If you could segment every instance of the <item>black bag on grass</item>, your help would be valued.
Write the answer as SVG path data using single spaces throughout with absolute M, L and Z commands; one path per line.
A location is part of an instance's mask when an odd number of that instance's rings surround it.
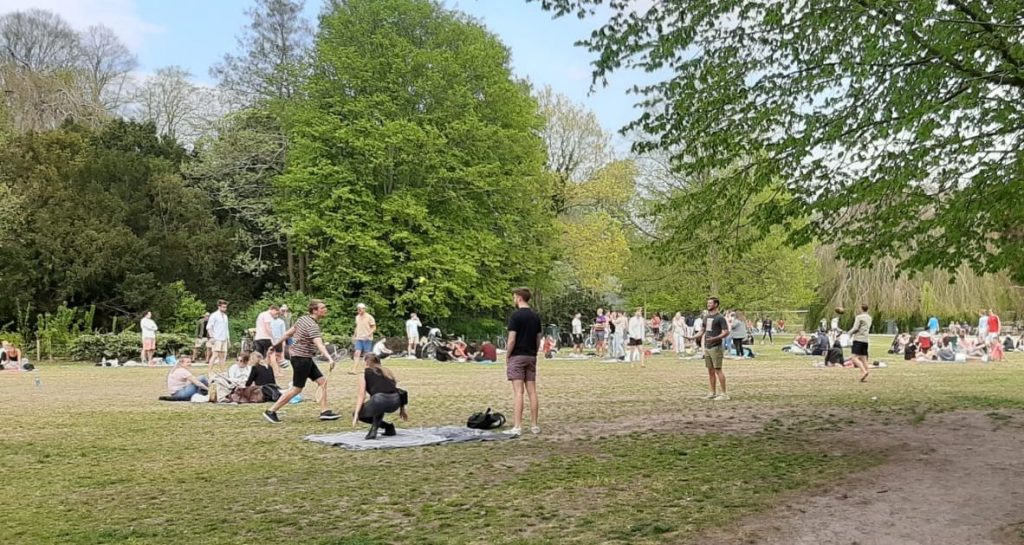
M 499 428 L 505 424 L 506 420 L 502 413 L 492 413 L 490 407 L 484 412 L 478 412 L 469 417 L 466 424 L 468 428 L 487 430 Z

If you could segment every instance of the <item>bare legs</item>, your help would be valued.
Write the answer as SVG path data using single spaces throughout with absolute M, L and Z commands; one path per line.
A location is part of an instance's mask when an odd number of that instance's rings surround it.
M 710 393 L 716 394 L 719 388 L 716 387 L 716 381 L 718 387 L 720 387 L 720 394 L 727 395 L 726 379 L 723 370 L 708 368 Z
M 524 405 L 524 393 L 529 395 L 530 399 L 531 421 L 531 426 L 537 426 L 539 418 L 539 400 L 537 394 L 536 385 L 535 381 L 526 381 L 517 379 L 512 381 L 513 394 L 514 398 L 513 409 L 513 428 L 522 428 Z

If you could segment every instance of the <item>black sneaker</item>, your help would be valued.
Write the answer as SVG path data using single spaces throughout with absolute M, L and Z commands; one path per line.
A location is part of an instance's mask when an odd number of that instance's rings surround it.
M 282 423 L 278 416 L 276 412 L 272 412 L 267 410 L 262 414 L 266 420 L 271 423 L 278 424 Z
M 337 414 L 332 411 L 328 410 L 321 413 L 319 417 L 320 421 L 329 421 L 341 419 L 341 415 Z
M 397 433 L 396 428 L 393 424 L 385 422 L 380 426 L 384 429 L 383 434 L 385 436 L 395 436 Z

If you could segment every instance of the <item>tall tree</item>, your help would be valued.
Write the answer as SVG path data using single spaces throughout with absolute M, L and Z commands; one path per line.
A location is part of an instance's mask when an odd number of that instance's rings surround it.
M 176 139 L 190 140 L 198 136 L 209 117 L 212 95 L 208 89 L 202 89 L 190 81 L 191 74 L 186 70 L 176 65 L 159 69 L 142 83 L 136 92 L 135 101 L 135 117 L 141 121 L 153 123 L 157 129 L 158 133 Z
M 210 70 L 211 76 L 219 80 L 221 86 L 240 97 L 247 104 L 270 100 L 289 100 L 296 95 L 305 72 L 306 58 L 313 33 L 311 25 L 302 15 L 305 2 L 301 0 L 256 0 L 256 7 L 245 11 L 250 21 L 242 35 L 237 38 L 240 55 L 228 54 Z
M 724 168 L 740 157 L 752 158 L 744 168 L 758 194 L 785 179 L 786 196 L 761 202 L 753 218 L 765 225 L 790 222 L 798 216 L 809 219 L 791 232 L 790 243 L 801 244 L 816 238 L 837 244 L 839 256 L 864 266 L 882 255 L 895 255 L 903 268 L 921 270 L 934 265 L 953 271 L 963 261 L 980 272 L 1006 270 L 1024 280 L 1024 210 L 1008 205 L 1024 187 L 1024 29 L 1017 0 L 926 2 L 875 0 L 661 2 L 638 12 L 632 2 L 609 1 L 613 17 L 583 44 L 596 54 L 594 78 L 598 83 L 615 70 L 632 68 L 663 76 L 662 80 L 638 89 L 645 112 L 630 126 L 649 136 L 635 146 L 638 150 L 667 149 L 674 153 L 674 169 L 692 175 Z M 540 0 L 545 7 L 561 14 L 591 15 L 602 0 Z M 710 191 L 708 205 L 725 203 Z
M 136 58 L 116 35 L 112 30 L 102 25 L 95 25 L 89 27 L 80 37 L 80 52 L 79 65 L 86 91 L 92 101 L 102 103 L 109 112 L 117 111 L 128 99 L 130 74 L 138 65 Z
M 530 281 L 546 272 L 550 263 L 551 180 L 544 170 L 544 149 L 538 134 L 544 124 L 526 84 L 512 77 L 507 48 L 478 24 L 427 0 L 349 0 L 322 16 L 306 98 L 293 111 L 289 168 L 279 180 L 283 195 L 281 208 L 299 242 L 310 250 L 313 287 L 319 292 L 350 300 L 355 297 L 397 314 L 412 308 L 440 318 L 466 308 L 477 312 L 506 307 L 510 284 Z
M 36 73 L 75 68 L 80 58 L 80 45 L 79 36 L 63 18 L 52 12 L 39 9 L 31 9 L 26 11 L 17 11 L 0 16 L 0 59 Z

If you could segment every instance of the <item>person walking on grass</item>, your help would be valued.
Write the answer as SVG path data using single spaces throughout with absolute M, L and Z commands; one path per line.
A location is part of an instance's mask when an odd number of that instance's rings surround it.
M 506 369 L 507 380 L 512 383 L 513 393 L 513 427 L 504 433 L 515 436 L 521 435 L 524 406 L 524 392 L 530 397 L 531 433 L 540 434 L 539 421 L 539 403 L 536 386 L 537 356 L 543 334 L 539 316 L 528 305 L 533 294 L 526 288 L 519 288 L 513 291 L 513 299 L 516 310 L 511 314 L 507 326 L 508 331 Z
M 312 359 L 318 352 L 333 366 L 334 362 L 323 341 L 319 323 L 329 311 L 326 305 L 322 300 L 314 299 L 309 302 L 309 314 L 298 319 L 295 323 L 274 346 L 280 345 L 288 339 L 295 339 L 291 349 L 291 367 L 293 371 L 292 385 L 278 400 L 272 407 L 263 413 L 265 420 L 275 424 L 281 424 L 277 411 L 303 390 L 308 380 L 313 380 L 321 389 L 319 419 L 323 421 L 336 420 L 341 416 L 328 409 L 327 380 Z
M 631 366 L 635 366 L 635 362 L 639 362 L 642 368 L 646 366 L 643 360 L 643 343 L 646 325 L 643 315 L 643 309 L 638 307 L 628 322 L 628 342 L 629 352 L 627 355 L 627 361 L 629 361 Z
M 279 316 L 279 306 L 275 304 L 271 304 L 268 309 L 258 314 L 255 324 L 256 333 L 254 337 L 254 343 L 255 349 L 262 357 L 266 358 L 273 343 L 273 334 L 272 327 L 273 321 Z
M 723 342 L 729 334 L 729 324 L 719 310 L 720 302 L 717 297 L 709 297 L 706 303 L 707 312 L 704 322 L 702 341 L 704 349 L 704 358 L 709 377 L 710 392 L 705 399 L 722 401 L 729 400 L 724 372 L 722 368 L 724 356 Z
M 217 306 L 217 310 L 211 314 L 207 324 L 207 328 L 212 344 L 211 351 L 211 355 L 208 361 L 209 366 L 208 373 L 210 377 L 215 377 L 216 364 L 226 365 L 226 359 L 230 341 L 229 326 L 228 318 L 226 314 L 228 306 L 228 302 L 224 300 L 218 300 Z
M 860 305 L 861 313 L 856 316 L 853 327 L 848 333 L 852 340 L 852 359 L 855 364 L 861 371 L 860 382 L 866 382 L 869 374 L 868 365 L 868 344 L 870 340 L 869 336 L 872 323 L 872 317 L 867 313 L 869 306 L 865 303 Z
M 748 331 L 746 325 L 745 317 L 740 313 L 734 311 L 731 313 L 730 336 L 734 350 L 738 359 L 744 359 L 746 355 L 744 343 L 748 336 Z
M 158 326 L 152 318 L 152 311 L 146 310 L 140 322 L 140 327 L 142 343 L 141 358 L 141 363 L 149 364 L 155 353 L 156 349 L 156 334 L 158 330 Z
M 357 306 L 357 314 L 355 318 L 354 343 L 354 360 L 352 369 L 349 374 L 356 374 L 359 370 L 360 366 L 364 365 L 362 358 L 363 355 L 372 353 L 373 347 L 373 336 L 377 326 L 374 317 L 367 312 L 365 303 L 359 303 Z

